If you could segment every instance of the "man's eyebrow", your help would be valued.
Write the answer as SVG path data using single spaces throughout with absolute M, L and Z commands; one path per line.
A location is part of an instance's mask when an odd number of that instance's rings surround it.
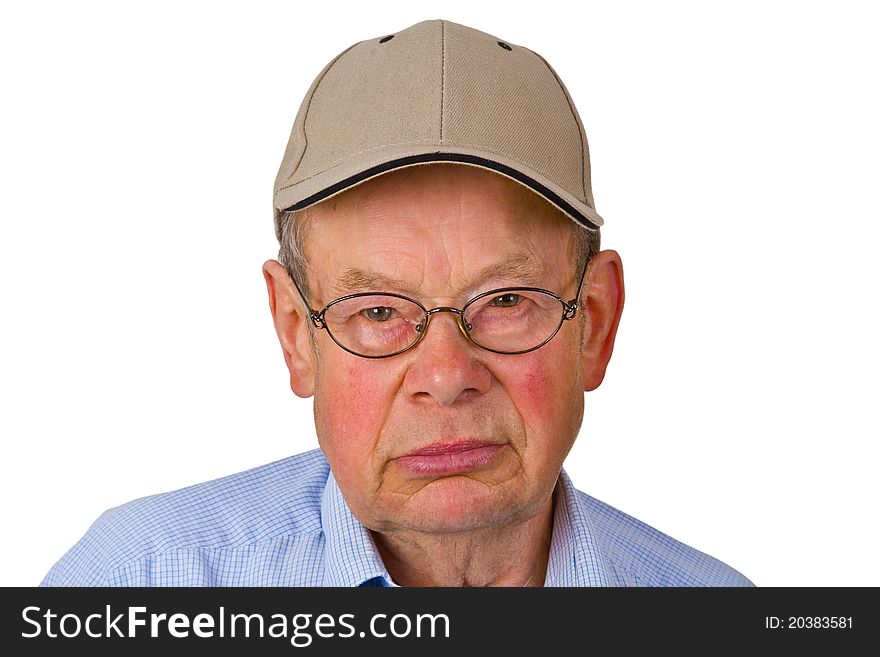
M 549 272 L 545 264 L 537 261 L 532 255 L 522 253 L 512 255 L 501 261 L 489 265 L 481 269 L 473 283 L 478 285 L 485 281 L 496 279 L 507 279 L 519 283 L 537 283 L 545 280 Z
M 360 289 L 377 290 L 394 290 L 415 291 L 411 285 L 405 281 L 376 272 L 368 271 L 357 268 L 350 268 L 337 277 L 334 287 L 339 292 L 349 292 Z

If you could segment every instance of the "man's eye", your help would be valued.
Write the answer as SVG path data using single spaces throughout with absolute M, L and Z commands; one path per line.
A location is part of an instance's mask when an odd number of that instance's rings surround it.
M 374 308 L 369 308 L 363 311 L 366 317 L 371 320 L 377 322 L 384 322 L 390 320 L 396 315 L 396 311 L 392 308 L 388 307 L 372 307 Z
M 493 298 L 491 305 L 495 307 L 511 307 L 515 306 L 519 303 L 521 298 L 520 295 L 512 293 L 506 293 Z

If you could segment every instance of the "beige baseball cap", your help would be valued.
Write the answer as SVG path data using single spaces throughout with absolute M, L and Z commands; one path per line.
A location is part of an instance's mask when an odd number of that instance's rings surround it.
M 505 175 L 537 192 L 577 222 L 593 230 L 604 224 L 596 211 L 591 188 L 588 144 L 581 120 L 565 86 L 547 62 L 535 52 L 477 30 L 445 20 L 429 20 L 394 33 L 356 43 L 335 57 L 314 80 L 299 109 L 274 185 L 273 209 L 278 239 L 282 212 L 305 208 L 392 169 L 437 162 L 454 162 L 481 167 Z

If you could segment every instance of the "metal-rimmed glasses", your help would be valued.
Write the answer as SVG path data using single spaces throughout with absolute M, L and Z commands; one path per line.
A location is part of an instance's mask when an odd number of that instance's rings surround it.
M 335 299 L 319 311 L 313 310 L 295 280 L 294 285 L 308 311 L 310 320 L 317 329 L 323 329 L 339 347 L 357 356 L 374 359 L 392 357 L 415 347 L 425 336 L 431 318 L 435 313 L 450 312 L 456 316 L 458 326 L 465 338 L 482 348 L 494 353 L 515 355 L 534 351 L 547 343 L 557 334 L 564 322 L 572 319 L 577 315 L 579 297 L 589 262 L 585 262 L 580 278 L 576 296 L 568 301 L 550 290 L 532 287 L 505 287 L 486 291 L 472 298 L 461 308 L 444 306 L 428 309 L 417 300 L 393 292 L 359 292 Z

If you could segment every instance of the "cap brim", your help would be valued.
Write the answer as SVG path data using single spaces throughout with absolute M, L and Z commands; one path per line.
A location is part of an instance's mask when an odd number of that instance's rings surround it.
M 280 189 L 276 192 L 274 202 L 277 233 L 280 228 L 278 221 L 281 212 L 299 210 L 322 201 L 375 177 L 392 170 L 419 165 L 442 162 L 453 162 L 476 166 L 502 174 L 525 186 L 543 197 L 571 218 L 588 229 L 597 230 L 604 222 L 592 207 L 573 197 L 540 174 L 506 158 L 488 159 L 484 153 L 470 152 L 464 149 L 438 151 L 436 144 L 431 150 L 401 154 L 399 150 L 392 155 L 377 162 L 376 154 L 372 152 L 368 158 L 351 160 L 304 180 Z

